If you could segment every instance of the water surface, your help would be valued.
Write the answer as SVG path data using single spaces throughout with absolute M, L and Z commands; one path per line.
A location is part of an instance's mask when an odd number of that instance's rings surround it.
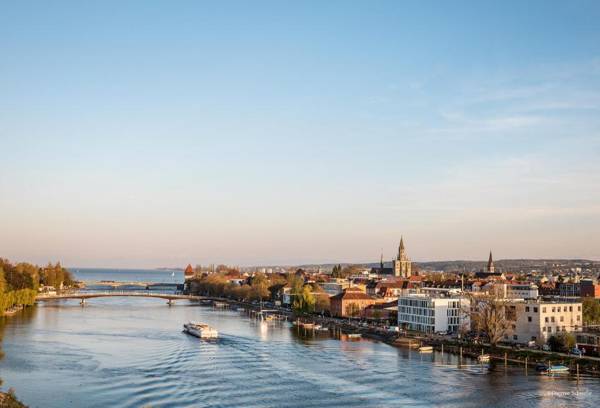
M 523 368 L 501 366 L 489 370 L 473 363 L 458 369 L 456 357 L 437 353 L 423 355 L 372 341 L 341 341 L 331 337 L 304 338 L 286 324 L 261 323 L 240 312 L 215 310 L 184 301 L 170 308 L 163 300 L 136 298 L 94 298 L 83 308 L 76 300 L 42 304 L 12 318 L 2 320 L 0 328 L 4 336 L 3 346 L 6 356 L 0 363 L 0 374 L 5 381 L 5 388 L 14 387 L 22 400 L 33 407 L 165 407 L 188 406 L 223 407 L 311 407 L 334 406 L 378 407 L 439 405 L 456 407 L 475 406 L 596 406 L 596 397 L 600 391 L 599 379 L 586 378 L 578 383 L 568 378 L 548 378 L 531 372 L 526 377 Z M 202 320 L 220 330 L 221 338 L 214 342 L 204 342 L 181 332 L 181 324 L 189 320 Z

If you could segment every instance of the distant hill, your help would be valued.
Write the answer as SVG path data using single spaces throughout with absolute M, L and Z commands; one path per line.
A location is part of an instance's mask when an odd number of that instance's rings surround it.
M 501 259 L 493 261 L 496 268 L 503 271 L 536 270 L 550 269 L 559 267 L 564 268 L 573 268 L 577 267 L 588 268 L 600 268 L 600 261 L 596 261 L 584 259 Z M 435 261 L 413 262 L 419 269 L 427 271 L 442 271 L 446 272 L 463 271 L 470 272 L 482 270 L 487 266 L 487 260 L 482 261 L 460 260 L 450 260 L 446 261 Z M 295 267 L 306 269 L 314 269 L 320 267 L 326 271 L 339 263 L 326 263 L 328 264 L 309 264 L 299 265 Z M 369 268 L 374 267 L 379 267 L 379 262 L 373 263 L 340 263 L 342 266 L 351 265 L 356 265 Z M 390 266 L 391 262 L 384 262 L 384 266 Z

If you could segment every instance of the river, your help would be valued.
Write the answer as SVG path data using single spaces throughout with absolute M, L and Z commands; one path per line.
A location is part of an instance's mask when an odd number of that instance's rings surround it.
M 4 381 L 3 389 L 14 387 L 20 399 L 31 407 L 319 407 L 327 406 L 364 407 L 427 406 L 469 407 L 482 406 L 515 407 L 597 406 L 597 397 L 600 393 L 600 379 L 585 377 L 577 383 L 573 377 L 552 378 L 516 367 L 499 365 L 487 368 L 470 361 L 458 368 L 456 356 L 438 353 L 421 354 L 370 340 L 350 341 L 337 339 L 327 334 L 318 337 L 304 336 L 286 323 L 268 323 L 256 321 L 242 312 L 211 309 L 182 300 L 169 308 L 164 300 L 137 298 L 93 298 L 82 308 L 76 300 L 42 303 L 10 318 L 0 319 L 0 333 L 5 356 L 0 362 L 0 376 Z M 219 330 L 220 339 L 206 343 L 182 333 L 180 326 L 189 319 L 207 322 Z

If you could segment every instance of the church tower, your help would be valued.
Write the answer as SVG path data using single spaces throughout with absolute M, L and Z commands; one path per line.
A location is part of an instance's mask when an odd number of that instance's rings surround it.
M 407 278 L 412 275 L 411 270 L 411 260 L 407 257 L 403 240 L 403 236 L 401 238 L 399 246 L 397 259 L 393 261 L 394 272 L 394 276 L 399 277 Z
M 487 265 L 487 273 L 494 273 L 495 271 L 492 254 L 491 250 L 490 249 L 489 259 Z

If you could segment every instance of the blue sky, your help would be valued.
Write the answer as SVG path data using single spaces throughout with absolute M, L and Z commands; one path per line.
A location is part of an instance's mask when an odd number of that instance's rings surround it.
M 136 267 L 203 263 L 258 264 L 377 260 L 381 251 L 391 259 L 402 233 L 413 260 L 484 259 L 491 247 L 497 258 L 528 257 L 600 257 L 600 27 L 600 3 L 592 1 L 560 2 L 191 2 L 37 2 L 25 1 L 0 4 L 0 171 L 1 257 L 38 262 L 60 260 L 68 265 Z

